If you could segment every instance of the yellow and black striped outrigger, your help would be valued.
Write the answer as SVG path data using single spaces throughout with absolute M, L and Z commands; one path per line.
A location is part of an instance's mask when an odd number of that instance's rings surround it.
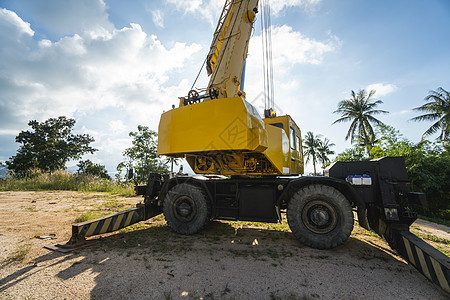
M 449 282 L 449 274 L 450 258 L 410 232 L 408 231 L 399 231 L 394 235 L 397 235 L 397 245 L 395 245 L 396 250 L 410 263 L 420 272 L 431 281 L 440 286 L 445 292 L 450 293 Z
M 160 214 L 162 210 L 159 206 L 143 204 L 139 203 L 135 208 L 133 208 L 103 217 L 72 225 L 72 235 L 68 243 L 46 246 L 47 249 L 60 251 L 61 252 L 68 252 L 72 250 L 86 245 L 88 242 L 85 238 L 92 236 L 113 232 L 139 222 L 143 221 Z

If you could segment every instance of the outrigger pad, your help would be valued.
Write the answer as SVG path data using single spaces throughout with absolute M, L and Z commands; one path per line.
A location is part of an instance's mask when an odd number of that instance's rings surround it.
M 93 239 L 95 240 L 87 240 L 78 242 L 73 244 L 65 243 L 60 243 L 52 245 L 45 246 L 43 247 L 50 250 L 57 251 L 63 253 L 67 253 L 77 249 L 86 247 L 95 244 L 100 240 L 97 239 Z

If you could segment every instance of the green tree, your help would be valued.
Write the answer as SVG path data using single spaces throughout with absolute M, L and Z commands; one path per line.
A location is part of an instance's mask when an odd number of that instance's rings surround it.
M 105 179 L 111 179 L 111 178 L 108 174 L 106 169 L 104 165 L 96 164 L 89 160 L 83 160 L 85 161 L 80 161 L 77 166 L 78 166 L 78 174 L 87 174 Z
M 314 174 L 317 174 L 316 169 L 316 164 L 319 158 L 320 152 L 319 150 L 321 145 L 320 135 L 315 136 L 313 132 L 309 131 L 308 131 L 305 136 L 303 140 L 303 146 L 304 154 L 306 157 L 306 162 L 312 161 L 314 170 Z
M 123 170 L 131 169 L 135 169 L 136 173 L 136 180 L 139 182 L 147 182 L 150 173 L 159 173 L 163 174 L 168 173 L 168 160 L 161 160 L 157 154 L 157 133 L 151 130 L 146 126 L 138 125 L 138 132 L 130 132 L 129 136 L 133 138 L 132 147 L 126 149 L 123 153 L 125 160 L 118 165 L 116 169 L 120 172 L 116 175 L 120 178 Z
M 421 106 L 413 109 L 416 111 L 425 112 L 425 114 L 413 118 L 410 120 L 417 121 L 436 121 L 431 127 L 427 129 L 423 135 L 423 139 L 430 135 L 440 131 L 439 135 L 437 139 L 447 144 L 450 138 L 450 93 L 445 90 L 440 86 L 436 91 L 430 91 L 428 96 L 424 100 L 429 102 Z
M 365 154 L 366 151 L 364 147 L 360 145 L 354 145 L 352 146 L 354 147 L 345 149 L 342 153 L 337 154 L 336 159 L 335 157 L 334 161 L 361 161 L 368 160 L 368 158 Z
M 72 130 L 76 120 L 61 116 L 57 118 L 50 118 L 44 122 L 40 122 L 33 120 L 28 123 L 32 130 L 24 131 L 20 132 L 15 141 L 22 144 L 15 156 L 13 156 L 6 162 L 9 169 L 20 175 L 25 175 L 32 169 L 39 169 L 45 172 L 52 172 L 59 169 L 64 169 L 68 160 L 73 159 L 80 159 L 83 154 L 92 153 L 98 150 L 93 148 L 89 144 L 95 140 L 90 136 L 86 134 L 72 134 Z
M 335 153 L 335 151 L 331 150 L 331 147 L 335 146 L 335 144 L 330 142 L 331 141 L 327 138 L 323 138 L 325 139 L 320 141 L 320 145 L 318 149 L 318 157 L 321 162 L 322 162 L 322 168 L 325 168 L 330 161 L 329 157 L 327 156 L 336 154 Z
M 352 90 L 350 98 L 340 101 L 338 105 L 338 109 L 333 112 L 341 115 L 342 116 L 331 124 L 346 122 L 351 122 L 350 127 L 345 138 L 347 141 L 350 137 L 351 143 L 360 142 L 366 147 L 367 154 L 370 150 L 370 147 L 374 144 L 376 139 L 372 124 L 383 124 L 381 121 L 374 117 L 375 115 L 388 113 L 387 111 L 376 109 L 378 105 L 384 103 L 380 100 L 371 101 L 376 91 L 372 90 L 368 93 L 363 89 L 356 93 Z

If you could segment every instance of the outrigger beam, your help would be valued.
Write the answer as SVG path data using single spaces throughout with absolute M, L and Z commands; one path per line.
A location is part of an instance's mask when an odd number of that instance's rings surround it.
M 96 219 L 72 225 L 72 235 L 70 239 L 67 243 L 45 246 L 45 248 L 62 252 L 68 252 L 81 247 L 85 246 L 92 241 L 86 240 L 86 237 L 113 232 L 131 225 L 148 219 L 160 214 L 162 212 L 160 207 L 153 205 L 137 204 L 137 207 Z
M 410 263 L 421 273 L 431 281 L 439 286 L 448 293 L 450 293 L 449 282 L 449 276 L 450 258 L 418 237 L 408 231 L 393 231 L 392 233 L 395 235 L 394 240 L 396 241 L 395 245 L 390 245 L 394 248 Z

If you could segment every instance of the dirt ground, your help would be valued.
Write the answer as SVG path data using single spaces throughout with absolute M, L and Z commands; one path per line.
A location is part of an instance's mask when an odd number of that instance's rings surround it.
M 92 246 L 66 254 L 46 250 L 44 246 L 66 241 L 70 238 L 72 221 L 87 211 L 122 209 L 134 206 L 141 199 L 137 197 L 126 198 L 104 194 L 65 192 L 0 192 L 0 299 L 86 299 L 95 298 L 132 299 L 371 299 L 448 299 L 448 295 L 400 258 L 382 239 L 356 225 L 350 238 L 344 245 L 331 250 L 317 250 L 302 246 L 282 224 L 278 227 L 263 224 L 213 221 L 200 233 L 193 236 L 183 236 L 173 233 L 165 224 L 161 216 L 106 236 Z M 432 234 L 444 239 L 450 239 L 448 227 L 436 227 L 431 223 L 418 222 L 412 226 L 414 231 L 426 235 Z M 444 243 L 431 243 L 449 252 L 450 246 Z M 44 240 L 35 237 L 55 235 L 56 239 Z

